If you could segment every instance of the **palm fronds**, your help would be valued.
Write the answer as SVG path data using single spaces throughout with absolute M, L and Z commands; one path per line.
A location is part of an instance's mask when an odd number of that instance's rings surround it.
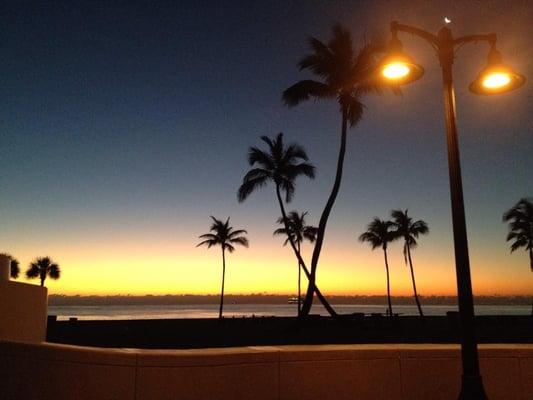
M 55 280 L 60 278 L 61 274 L 60 268 L 58 264 L 52 261 L 50 257 L 46 256 L 47 257 L 37 257 L 34 261 L 30 263 L 26 272 L 26 277 L 30 279 L 40 278 L 41 282 L 41 286 L 44 286 L 44 283 L 47 277 Z
M 4 256 L 10 259 L 10 276 L 12 279 L 16 279 L 19 277 L 20 273 L 20 264 L 18 260 L 14 257 L 7 253 L 0 253 L 0 255 Z
M 529 252 L 530 264 L 531 271 L 533 271 L 533 201 L 528 198 L 522 198 L 510 209 L 503 214 L 503 222 L 507 222 L 508 224 L 509 231 L 506 238 L 507 241 L 512 242 L 510 246 L 510 251 L 513 252 L 521 248 Z
M 262 135 L 261 139 L 267 146 L 267 150 L 262 150 L 256 147 L 251 147 L 248 156 L 249 165 L 254 168 L 250 169 L 245 175 L 237 193 L 238 202 L 242 202 L 247 199 L 249 195 L 259 188 L 266 185 L 269 182 L 273 182 L 279 189 L 285 193 L 285 198 L 287 202 L 291 201 L 294 195 L 296 178 L 302 175 L 306 176 L 312 179 L 315 177 L 315 167 L 309 163 L 307 154 L 301 145 L 293 143 L 286 146 L 283 139 L 283 134 L 279 133 L 274 139 Z

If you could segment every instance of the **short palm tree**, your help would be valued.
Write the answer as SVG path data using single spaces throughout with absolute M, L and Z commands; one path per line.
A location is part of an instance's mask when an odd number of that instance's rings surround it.
M 19 261 L 15 258 L 11 257 L 10 268 L 10 275 L 12 279 L 16 279 L 19 277 L 20 271 Z
M 383 248 L 386 271 L 388 307 L 389 316 L 393 318 L 390 290 L 389 265 L 388 266 L 387 248 L 389 243 L 394 240 L 395 234 L 392 229 L 394 225 L 391 221 L 385 221 L 375 217 L 373 220 L 368 226 L 366 231 L 358 237 L 361 242 L 368 242 L 371 246 L 373 250 L 379 247 Z
M 368 42 L 364 44 L 358 51 L 354 52 L 351 35 L 347 29 L 339 25 L 335 25 L 332 30 L 333 37 L 326 43 L 314 38 L 310 38 L 309 42 L 311 53 L 303 57 L 298 65 L 301 70 L 309 70 L 321 80 L 301 80 L 284 91 L 282 97 L 284 102 L 287 106 L 292 107 L 310 99 L 335 99 L 340 106 L 341 120 L 341 134 L 335 181 L 328 199 L 319 221 L 316 242 L 311 260 L 310 280 L 305 300 L 302 309 L 302 314 L 307 315 L 311 309 L 316 276 L 316 271 L 324 239 L 327 222 L 339 191 L 342 177 L 348 126 L 353 127 L 362 119 L 364 106 L 361 98 L 368 93 L 380 93 L 384 86 L 375 78 L 376 56 L 382 49 L 381 44 Z
M 216 245 L 220 245 L 222 250 L 222 283 L 219 312 L 219 319 L 222 319 L 223 307 L 226 263 L 225 262 L 225 251 L 232 253 L 235 249 L 234 245 L 238 244 L 248 248 L 249 244 L 248 239 L 242 235 L 247 234 L 247 231 L 242 229 L 234 230 L 229 224 L 229 218 L 224 222 L 212 216 L 211 217 L 213 222 L 209 231 L 213 233 L 207 233 L 199 236 L 199 239 L 205 239 L 196 246 L 197 247 L 205 245 L 209 248 Z
M 305 218 L 308 213 L 307 212 L 299 213 L 296 211 L 291 211 L 287 216 L 288 220 L 286 225 L 282 216 L 277 221 L 278 224 L 282 224 L 284 226 L 275 230 L 273 235 L 281 235 L 288 236 L 284 243 L 285 246 L 289 243 L 291 237 L 296 246 L 299 253 L 301 249 L 301 244 L 304 240 L 308 240 L 312 244 L 316 238 L 317 228 L 306 224 Z M 301 303 L 301 264 L 298 260 L 298 315 L 300 315 Z
M 509 223 L 509 231 L 506 241 L 512 241 L 510 248 L 511 252 L 523 247 L 529 254 L 531 272 L 533 272 L 533 202 L 527 198 L 523 198 L 518 201 L 516 205 L 503 214 L 503 221 Z
M 20 271 L 19 261 L 8 253 L 0 253 L 0 255 L 2 255 L 10 259 L 10 276 L 12 279 L 16 279 L 19 277 Z
M 277 198 L 285 228 L 289 231 L 288 220 L 282 195 L 283 191 L 286 203 L 290 202 L 294 194 L 296 178 L 303 175 L 313 179 L 315 175 L 315 167 L 308 162 L 308 157 L 304 149 L 296 144 L 284 145 L 283 134 L 279 133 L 274 140 L 264 136 L 260 138 L 268 147 L 267 151 L 254 147 L 249 148 L 248 161 L 252 168 L 245 175 L 237 194 L 239 202 L 246 200 L 254 191 L 270 182 L 274 183 Z M 309 271 L 296 245 L 289 235 L 289 242 L 306 276 L 310 278 Z M 316 295 L 331 315 L 337 315 L 317 288 Z
M 60 268 L 58 264 L 52 261 L 50 257 L 46 256 L 47 257 L 40 257 L 36 258 L 33 262 L 31 262 L 26 272 L 26 277 L 30 279 L 39 278 L 40 280 L 40 285 L 42 288 L 47 277 L 55 280 L 59 279 L 61 274 Z
M 411 249 L 417 246 L 417 238 L 421 235 L 428 234 L 429 230 L 428 225 L 422 220 L 413 221 L 413 219 L 408 216 L 408 209 L 404 211 L 400 210 L 392 210 L 391 215 L 393 219 L 394 231 L 394 239 L 404 239 L 403 253 L 406 265 L 408 264 L 410 268 L 415 301 L 420 315 L 423 319 L 424 316 L 418 296 L 411 254 Z

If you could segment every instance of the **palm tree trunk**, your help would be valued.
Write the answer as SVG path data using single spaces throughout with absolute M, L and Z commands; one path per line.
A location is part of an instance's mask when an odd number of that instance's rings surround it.
M 306 266 L 304 261 L 293 240 L 292 236 L 288 235 L 289 242 L 299 262 L 302 269 L 306 275 L 309 281 L 311 276 L 309 271 Z M 284 225 L 286 232 L 291 231 L 288 225 L 288 221 L 284 205 L 281 196 L 279 185 L 276 185 L 276 193 L 280 208 Z M 327 301 L 318 288 L 314 284 L 314 290 L 319 300 L 331 316 L 335 317 L 338 315 L 335 311 Z
M 386 269 L 387 287 L 388 306 L 389 310 L 389 315 L 391 319 L 393 316 L 392 306 L 391 301 L 390 288 L 389 269 L 388 265 L 387 252 L 386 248 L 384 248 L 384 256 Z
M 419 313 L 422 318 L 424 318 L 424 316 L 419 300 L 417 292 L 414 273 L 411 256 L 410 253 L 410 247 L 411 246 L 407 245 L 407 251 L 409 264 L 410 268 L 413 287 L 414 293 L 415 301 L 417 305 Z
M 310 276 L 307 292 L 302 306 L 301 313 L 304 316 L 309 314 L 313 301 L 313 294 L 315 290 L 316 271 L 320 254 L 324 239 L 327 222 L 338 193 L 340 186 L 342 177 L 344 160 L 346 148 L 347 124 L 347 109 L 343 105 L 342 116 L 341 141 L 339 151 L 336 175 L 332 191 L 329 197 L 320 219 L 318 229 L 316 241 L 312 257 Z
M 225 274 L 225 249 L 222 245 L 222 253 L 223 267 L 222 280 L 221 295 L 220 300 L 219 315 L 219 319 L 222 319 L 223 307 L 224 294 Z
M 530 263 L 531 270 L 533 273 L 533 248 L 531 248 L 529 249 Z M 531 315 L 533 318 L 533 301 L 532 304 L 531 311 Z
M 40 286 L 42 287 L 44 286 L 44 282 L 46 278 L 46 273 L 41 272 L 40 275 Z
M 299 318 L 300 315 L 301 307 L 301 265 L 299 261 L 298 262 L 298 298 L 297 302 L 298 310 L 297 314 Z M 297 247 L 298 251 L 299 253 L 301 249 L 300 247 L 300 243 L 299 241 Z

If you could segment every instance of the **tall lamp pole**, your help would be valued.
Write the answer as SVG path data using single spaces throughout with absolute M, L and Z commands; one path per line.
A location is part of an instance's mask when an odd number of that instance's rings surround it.
M 389 52 L 380 65 L 381 77 L 396 85 L 408 83 L 420 78 L 425 70 L 402 51 L 402 45 L 397 36 L 398 32 L 404 32 L 426 40 L 435 50 L 442 70 L 444 107 L 447 136 L 447 144 L 454 244 L 461 338 L 462 373 L 461 390 L 459 396 L 460 400 L 487 400 L 480 373 L 478 353 L 475 331 L 474 311 L 465 216 L 456 120 L 456 108 L 452 69 L 456 51 L 465 44 L 471 42 L 488 42 L 490 49 L 487 66 L 470 86 L 470 90 L 477 94 L 493 94 L 505 92 L 521 86 L 525 80 L 523 76 L 516 73 L 503 64 L 500 53 L 495 49 L 496 34 L 472 35 L 454 38 L 450 29 L 446 26 L 440 29 L 436 35 L 415 27 L 392 22 L 391 26 L 392 38 Z

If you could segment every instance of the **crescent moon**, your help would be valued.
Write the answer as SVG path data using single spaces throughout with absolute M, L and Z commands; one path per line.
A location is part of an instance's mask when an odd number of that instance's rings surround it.
M 452 21 L 447 17 L 445 17 L 444 20 L 446 24 L 448 24 Z

